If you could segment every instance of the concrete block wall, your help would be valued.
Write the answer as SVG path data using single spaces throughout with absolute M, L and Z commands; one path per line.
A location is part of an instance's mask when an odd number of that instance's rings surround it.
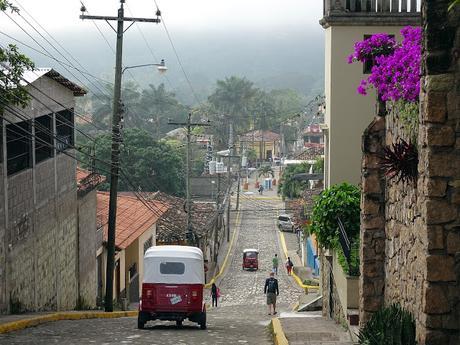
M 79 275 L 79 296 L 82 302 L 87 305 L 92 306 L 96 305 L 97 288 L 96 263 L 96 251 L 99 246 L 96 239 L 96 213 L 97 209 L 96 204 L 96 190 L 93 190 L 78 200 L 78 227 L 79 231 L 78 246 L 79 251 L 78 255 Z

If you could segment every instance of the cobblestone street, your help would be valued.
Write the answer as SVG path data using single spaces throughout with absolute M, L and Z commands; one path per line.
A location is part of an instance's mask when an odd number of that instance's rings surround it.
M 278 312 L 289 311 L 296 302 L 301 291 L 286 274 L 283 263 L 284 257 L 280 250 L 276 224 L 276 217 L 283 204 L 276 198 L 273 190 L 262 198 L 242 194 L 240 210 L 239 227 L 234 227 L 232 231 L 237 231 L 232 251 L 225 274 L 218 283 L 222 296 L 219 306 L 208 310 L 208 330 L 200 330 L 196 324 L 185 321 L 182 329 L 178 329 L 173 322 L 149 322 L 144 330 L 138 330 L 136 318 L 100 319 L 52 322 L 20 331 L 0 335 L 0 344 L 42 345 L 51 344 L 165 344 L 273 344 L 267 326 L 271 318 L 268 314 L 263 289 L 265 280 L 271 270 L 271 259 L 276 252 L 280 258 L 279 281 L 280 295 L 278 299 Z M 259 271 L 242 271 L 242 251 L 246 248 L 259 248 Z M 238 212 L 233 212 L 234 219 Z M 221 253 L 222 257 L 227 253 Z

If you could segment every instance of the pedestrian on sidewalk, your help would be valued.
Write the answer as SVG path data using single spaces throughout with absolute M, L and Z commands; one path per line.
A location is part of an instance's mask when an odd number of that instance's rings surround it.
M 288 257 L 286 262 L 285 265 L 287 270 L 287 274 L 290 275 L 291 275 L 292 270 L 293 266 L 294 266 L 292 261 L 291 261 L 290 257 Z
M 279 260 L 277 256 L 277 254 L 275 254 L 272 260 L 272 272 L 276 274 L 277 276 L 278 274 L 278 270 Z
M 215 283 L 212 283 L 211 290 L 212 303 L 212 307 L 217 307 L 218 299 L 220 296 L 220 290 L 216 285 Z
M 277 314 L 276 309 L 276 301 L 278 294 L 279 296 L 278 282 L 276 278 L 274 278 L 274 274 L 275 273 L 271 272 L 270 277 L 266 279 L 264 289 L 264 293 L 267 297 L 267 301 L 268 309 L 269 310 L 268 315 L 272 315 L 273 315 Z M 272 314 L 272 310 L 273 310 L 273 314 Z

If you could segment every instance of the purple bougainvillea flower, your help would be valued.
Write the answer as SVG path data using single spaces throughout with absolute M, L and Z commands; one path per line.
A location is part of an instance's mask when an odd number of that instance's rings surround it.
M 400 99 L 410 102 L 415 102 L 419 100 L 420 83 L 421 41 L 422 37 L 421 28 L 404 27 L 401 31 L 403 39 L 401 43 L 397 44 L 394 39 L 386 34 L 376 34 L 365 40 L 355 43 L 355 52 L 348 57 L 348 62 L 351 63 L 357 61 L 364 62 L 372 59 L 374 64 L 371 73 L 367 79 L 362 81 L 358 87 L 357 92 L 363 95 L 367 94 L 366 90 L 372 86 L 376 89 L 381 99 L 385 101 L 390 100 L 396 101 Z

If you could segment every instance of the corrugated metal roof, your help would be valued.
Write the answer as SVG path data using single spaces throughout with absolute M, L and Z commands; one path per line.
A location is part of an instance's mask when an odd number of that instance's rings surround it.
M 51 68 L 38 68 L 31 71 L 26 71 L 22 74 L 25 81 L 21 81 L 21 85 L 25 86 L 30 83 L 32 83 L 44 76 L 46 76 L 56 81 L 65 87 L 73 91 L 74 96 L 84 96 L 87 92 L 86 90 L 75 83 L 66 78 L 58 72 Z

